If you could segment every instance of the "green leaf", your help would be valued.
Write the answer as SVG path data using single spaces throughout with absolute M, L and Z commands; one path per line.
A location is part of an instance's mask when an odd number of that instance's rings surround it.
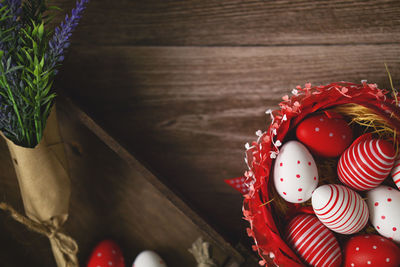
M 39 38 L 42 39 L 44 31 L 44 24 L 42 23 L 38 28 L 38 30 Z

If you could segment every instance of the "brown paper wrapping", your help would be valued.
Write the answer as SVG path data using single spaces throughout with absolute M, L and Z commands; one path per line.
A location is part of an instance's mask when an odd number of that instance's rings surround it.
M 59 267 L 79 266 L 76 257 L 77 250 L 76 243 L 71 239 L 66 240 L 65 235 L 58 232 L 59 229 L 68 218 L 68 211 L 71 188 L 66 157 L 62 140 L 59 132 L 55 105 L 48 119 L 42 140 L 35 148 L 27 148 L 16 145 L 5 137 L 10 152 L 17 176 L 26 215 L 32 220 L 40 223 L 48 228 L 51 233 L 48 235 L 56 262 Z

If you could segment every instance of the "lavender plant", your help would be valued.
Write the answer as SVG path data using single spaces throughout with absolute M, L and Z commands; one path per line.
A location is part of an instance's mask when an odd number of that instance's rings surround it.
M 35 147 L 41 140 L 46 123 L 48 117 L 56 95 L 52 85 L 58 69 L 70 44 L 70 38 L 80 19 L 89 0 L 78 0 L 70 16 L 66 15 L 65 20 L 53 31 L 46 28 L 52 17 L 51 12 L 57 8 L 48 6 L 45 0 L 29 0 L 21 2 L 21 0 L 0 0 L 0 129 L 4 135 L 18 145 L 28 147 Z

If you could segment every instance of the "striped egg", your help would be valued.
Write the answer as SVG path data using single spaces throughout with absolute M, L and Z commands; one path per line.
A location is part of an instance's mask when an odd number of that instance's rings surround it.
M 297 216 L 291 220 L 287 228 L 286 235 L 288 243 L 301 257 L 306 262 L 310 265 L 318 267 L 321 266 L 325 266 L 340 267 L 342 260 L 342 256 L 339 244 L 332 232 L 321 223 L 315 216 L 303 214 Z
M 340 158 L 337 169 L 339 178 L 342 183 L 356 190 L 363 191 L 372 189 L 380 185 L 384 179 L 388 176 L 394 164 L 395 156 L 395 151 L 391 143 L 384 140 L 376 139 L 371 139 L 354 143 L 344 152 Z
M 394 182 L 399 189 L 400 189 L 400 157 L 398 157 L 395 162 L 394 165 L 393 170 L 392 168 L 391 175 L 392 177 Z
M 358 193 L 342 185 L 330 184 L 318 187 L 314 192 L 312 196 L 312 204 L 314 212 L 322 223 L 331 230 L 343 234 L 352 234 L 360 231 L 368 223 L 369 213 L 367 205 Z

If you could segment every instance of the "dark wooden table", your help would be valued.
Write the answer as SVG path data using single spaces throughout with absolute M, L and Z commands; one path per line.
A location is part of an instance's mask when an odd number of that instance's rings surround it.
M 241 195 L 224 184 L 223 179 L 241 176 L 244 170 L 244 144 L 255 139 L 255 131 L 269 126 L 265 110 L 276 107 L 282 95 L 288 94 L 296 85 L 308 82 L 319 84 L 342 80 L 356 82 L 365 79 L 387 89 L 389 85 L 384 63 L 388 65 L 396 86 L 400 86 L 400 1 L 394 1 L 213 1 L 165 1 L 161 0 L 141 1 L 122 0 L 116 1 L 97 0 L 90 3 L 81 24 L 74 35 L 71 48 L 55 84 L 127 149 L 154 172 L 159 179 L 180 196 L 231 244 L 250 248 L 250 241 L 244 232 L 248 224 L 241 219 Z M 87 226 L 101 209 L 93 204 L 92 210 L 81 204 L 70 208 L 92 213 L 83 224 Z M 118 194 L 120 180 L 107 180 L 114 186 L 109 195 Z M 67 9 L 71 8 L 74 1 L 58 0 L 54 2 Z M 122 209 L 112 215 L 117 220 L 126 216 Z M 94 241 L 89 239 L 83 246 L 87 251 Z

